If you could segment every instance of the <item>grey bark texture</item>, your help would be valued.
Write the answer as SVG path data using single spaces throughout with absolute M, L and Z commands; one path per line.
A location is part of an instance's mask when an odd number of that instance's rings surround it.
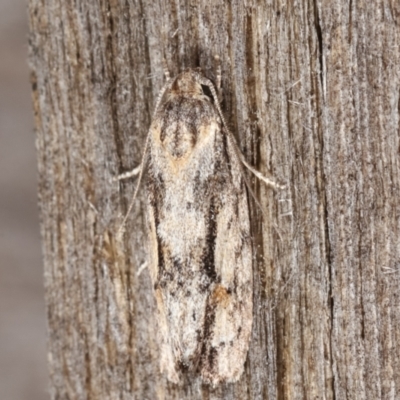
M 86 1 L 29 0 L 30 54 L 38 156 L 40 204 L 49 335 L 48 344 L 52 399 L 400 399 L 400 170 L 399 166 L 400 6 L 398 0 L 352 1 L 230 1 L 187 0 L 181 1 L 103 0 Z M 252 223 L 257 257 L 254 262 L 254 321 L 252 338 L 245 371 L 240 382 L 212 388 L 190 379 L 179 385 L 169 384 L 159 371 L 155 303 L 145 262 L 148 258 L 145 225 L 145 191 L 143 186 L 129 219 L 123 243 L 116 241 L 116 233 L 137 181 L 112 182 L 113 177 L 139 164 L 157 93 L 164 83 L 162 60 L 164 55 L 173 75 L 186 67 L 202 67 L 208 77 L 215 79 L 214 54 L 222 57 L 223 110 L 246 158 L 263 173 L 287 184 L 287 189 L 276 192 L 251 179 L 266 216 L 252 202 Z

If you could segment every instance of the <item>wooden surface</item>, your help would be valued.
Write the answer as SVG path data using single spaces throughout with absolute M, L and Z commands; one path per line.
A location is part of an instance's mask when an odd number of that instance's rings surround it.
M 400 7 L 397 1 L 348 2 L 342 1 L 289 2 L 221 1 L 80 1 L 30 0 L 30 51 L 40 179 L 39 188 L 45 265 L 52 399 L 395 399 L 400 397 L 400 214 L 399 123 Z M 144 218 L 144 189 L 135 204 L 122 245 L 114 236 L 134 190 L 135 180 L 118 184 L 110 181 L 116 175 L 138 165 L 156 97 L 163 83 L 162 59 L 164 54 L 173 75 L 185 67 L 202 67 L 208 77 L 215 78 L 214 54 L 221 56 L 224 94 L 223 109 L 247 159 L 260 170 L 289 186 L 278 194 L 252 180 L 267 216 L 264 220 L 253 202 L 252 221 L 257 256 L 254 263 L 254 328 L 245 374 L 238 383 L 213 389 L 192 379 L 178 386 L 169 383 L 158 373 L 158 344 L 154 318 L 154 302 L 147 269 L 143 267 L 148 259 Z
M 27 62 L 27 45 L 28 25 L 25 0 L 1 0 L 0 5 L 0 396 L 1 400 L 49 400 L 48 389 L 48 375 L 46 349 L 46 323 L 43 278 L 43 263 L 40 239 L 37 200 L 37 164 L 33 126 L 29 69 Z

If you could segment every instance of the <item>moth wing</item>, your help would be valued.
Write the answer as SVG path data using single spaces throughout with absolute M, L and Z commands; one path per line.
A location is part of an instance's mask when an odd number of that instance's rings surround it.
M 246 189 L 241 166 L 234 152 L 233 144 L 227 139 L 227 150 L 231 172 L 230 180 L 225 186 L 222 204 L 217 217 L 217 227 L 214 257 L 217 274 L 220 278 L 220 283 L 216 285 L 209 299 L 209 307 L 214 309 L 215 317 L 212 333 L 207 344 L 207 350 L 202 369 L 203 379 L 214 384 L 223 381 L 236 381 L 242 374 L 247 354 L 252 324 L 252 253 L 248 201 Z

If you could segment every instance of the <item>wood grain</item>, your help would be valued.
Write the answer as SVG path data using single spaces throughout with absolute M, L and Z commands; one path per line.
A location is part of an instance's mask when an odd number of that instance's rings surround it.
M 395 1 L 348 2 L 344 1 L 233 2 L 108 0 L 64 2 L 52 0 L 30 0 L 30 54 L 39 168 L 39 189 L 49 335 L 49 358 L 52 399 L 395 399 L 400 397 L 400 223 L 399 114 L 400 10 Z M 163 56 L 174 74 L 186 67 L 201 66 L 208 77 L 215 78 L 214 54 L 221 56 L 224 113 L 250 163 L 288 185 L 287 189 L 276 193 L 253 180 L 267 217 L 253 204 L 252 221 L 257 258 L 254 267 L 254 329 L 245 373 L 238 383 L 214 389 L 189 380 L 180 387 L 169 383 L 158 372 L 158 344 L 154 318 L 154 301 L 147 269 L 137 274 L 147 257 L 143 190 L 130 217 L 122 246 L 114 236 L 135 187 L 134 179 L 121 184 L 111 183 L 112 177 L 138 165 L 157 94 L 163 83 Z

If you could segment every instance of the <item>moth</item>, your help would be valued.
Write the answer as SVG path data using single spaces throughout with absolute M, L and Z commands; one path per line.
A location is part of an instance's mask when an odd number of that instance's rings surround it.
M 221 75 L 219 66 L 217 76 L 217 89 L 200 69 L 187 69 L 172 79 L 166 69 L 167 81 L 157 99 L 153 120 L 148 133 L 140 166 L 132 171 L 121 175 L 116 179 L 123 179 L 139 174 L 139 180 L 131 203 L 123 223 L 123 228 L 132 207 L 145 169 L 147 173 L 147 215 L 150 250 L 149 269 L 157 305 L 160 346 L 160 368 L 170 381 L 178 383 L 185 372 L 200 375 L 204 383 L 215 385 L 220 383 L 237 381 L 243 373 L 252 329 L 253 291 L 252 261 L 253 257 L 248 198 L 248 187 L 243 169 L 244 165 L 270 186 L 279 186 L 248 165 L 240 151 L 221 111 L 218 94 L 220 90 Z

